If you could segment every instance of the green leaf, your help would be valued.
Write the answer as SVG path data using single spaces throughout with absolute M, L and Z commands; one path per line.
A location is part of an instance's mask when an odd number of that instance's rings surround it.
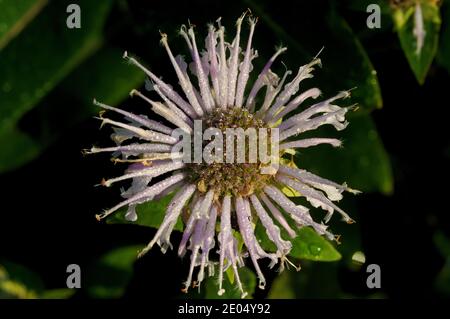
M 38 297 L 39 293 L 43 291 L 44 287 L 43 283 L 39 276 L 30 270 L 23 266 L 9 261 L 0 261 L 0 299 L 5 298 L 34 299 Z
M 40 152 L 41 148 L 39 144 L 29 136 L 25 133 L 13 128 L 0 134 L 0 145 L 2 145 L 2 152 L 0 152 L 0 172 L 14 169 L 35 158 Z
M 143 246 L 126 246 L 111 251 L 100 257 L 89 270 L 87 278 L 87 291 L 90 296 L 94 298 L 118 298 L 124 293 L 126 286 L 131 278 L 133 269 L 133 265 L 137 257 L 138 252 Z
M 438 291 L 446 296 L 450 296 L 450 240 L 446 237 L 444 233 L 439 231 L 434 234 L 434 241 L 436 246 L 438 250 L 445 259 L 446 257 L 446 261 L 443 267 L 437 276 L 435 280 L 435 286 Z
M 450 40 L 449 42 L 450 36 L 450 3 L 447 2 L 446 9 L 443 13 L 443 21 L 447 21 L 446 22 L 445 26 L 441 32 L 441 38 L 440 45 L 438 53 L 438 62 L 447 69 L 447 70 L 450 74 Z
M 296 295 L 294 290 L 291 284 L 292 280 L 292 272 L 288 270 L 285 270 L 275 278 L 273 282 L 270 290 L 267 297 L 269 299 L 295 299 Z
M 21 34 L 2 51 L 0 62 L 0 99 L 2 103 L 0 110 L 0 132 L 11 129 L 22 116 L 31 109 L 71 71 L 98 48 L 101 43 L 102 28 L 112 1 L 93 1 L 83 0 L 78 2 L 82 10 L 83 24 L 81 29 L 68 29 L 66 25 L 66 2 L 52 2 Z
M 131 89 L 137 87 L 143 83 L 145 75 L 136 68 L 134 68 L 123 62 L 122 55 L 122 50 L 110 47 L 104 47 L 97 52 L 68 76 L 34 109 L 25 116 L 30 116 L 35 124 L 39 133 L 34 139 L 28 134 L 14 129 L 0 133 L 0 142 L 3 146 L 3 150 L 0 155 L 0 172 L 14 169 L 32 160 L 61 135 L 66 130 L 86 118 L 95 114 L 99 109 L 91 103 L 94 97 L 107 104 L 116 105 L 126 98 Z M 67 116 L 67 110 L 71 110 L 71 116 Z
M 274 281 L 268 295 L 268 298 L 276 299 L 325 298 L 341 298 L 349 297 L 344 295 L 338 281 L 337 269 L 339 264 L 335 263 L 315 263 L 304 261 L 302 264 L 302 268 L 300 271 L 284 270 Z
M 204 285 L 206 290 L 205 297 L 207 299 L 241 299 L 241 294 L 235 283 L 231 283 L 226 276 L 224 276 L 223 285 L 223 289 L 225 289 L 225 293 L 221 296 L 218 295 L 219 286 L 218 285 L 218 276 L 213 276 L 215 277 L 210 277 L 206 280 Z M 241 280 L 243 287 L 244 291 L 248 293 L 246 297 L 247 299 L 251 299 L 255 290 L 257 281 L 256 276 L 251 270 L 245 267 L 241 267 L 243 268 L 239 268 L 239 276 Z
M 77 289 L 62 288 L 60 289 L 56 289 L 46 290 L 40 294 L 39 298 L 42 299 L 67 299 L 71 297 L 75 294 L 76 290 Z
M 325 76 L 319 81 L 324 85 L 318 87 L 333 87 L 333 91 L 356 88 L 352 92 L 350 103 L 357 103 L 364 112 L 368 112 L 374 109 L 380 109 L 383 104 L 377 73 L 372 64 L 364 48 L 346 21 L 333 10 L 327 17 L 329 31 L 328 36 L 324 42 L 325 50 L 322 58 L 324 65 Z M 335 54 L 335 52 L 340 52 L 340 54 Z M 329 89 L 328 92 L 333 92 Z
M 441 231 L 437 231 L 434 235 L 434 241 L 437 248 L 441 255 L 446 258 L 450 258 L 450 239 L 446 237 L 444 233 Z
M 341 264 L 345 264 L 346 267 L 352 270 L 358 270 L 363 264 L 354 260 L 355 252 L 359 254 L 364 253 L 364 250 L 361 239 L 361 222 L 360 213 L 358 209 L 358 196 L 353 196 L 350 194 L 346 194 L 343 199 L 336 204 L 342 209 L 350 215 L 352 219 L 357 223 L 349 224 L 341 221 L 338 216 L 334 216 L 330 224 L 331 231 L 335 234 L 342 234 L 338 248 L 340 254 L 342 255 Z
M 125 218 L 126 209 L 122 209 L 107 219 L 107 223 L 112 224 L 135 224 L 149 227 L 158 228 L 164 219 L 166 210 L 168 205 L 174 194 L 173 193 L 158 200 L 154 200 L 141 204 L 137 206 L 136 210 L 138 217 L 137 221 L 133 222 L 127 221 Z M 183 225 L 180 217 L 175 225 L 174 230 L 183 231 Z
M 376 128 L 370 116 L 365 114 L 358 116 L 351 116 L 349 119 L 349 124 L 347 128 L 341 132 L 337 133 L 334 128 L 324 127 L 313 133 L 315 136 L 340 137 L 343 141 L 343 147 L 338 149 L 323 145 L 301 150 L 296 157 L 296 164 L 301 168 L 306 169 L 325 178 L 341 183 L 346 182 L 353 188 L 366 192 L 381 192 L 385 194 L 391 194 L 393 191 L 393 181 L 392 170 L 389 158 L 379 136 Z M 304 138 L 311 136 L 308 134 L 304 134 Z
M 368 112 L 376 108 L 382 108 L 382 100 L 381 93 L 376 72 L 366 52 L 347 22 L 333 10 L 326 12 L 307 6 L 314 6 L 313 2 L 298 3 L 306 8 L 284 13 L 288 15 L 277 21 L 277 16 L 268 14 L 276 4 L 268 1 L 265 5 L 249 0 L 245 0 L 257 16 L 261 17 L 265 26 L 260 26 L 261 29 L 266 26 L 278 41 L 282 41 L 288 48 L 288 52 L 282 57 L 289 69 L 294 70 L 300 66 L 308 62 L 318 53 L 320 49 L 324 48 L 320 55 L 323 65 L 323 69 L 314 71 L 314 78 L 310 81 L 304 83 L 309 87 L 315 85 L 323 91 L 326 96 L 334 95 L 339 91 L 355 88 L 350 103 L 358 103 L 363 111 Z M 315 28 L 316 32 L 310 32 L 311 28 Z M 311 26 L 311 21 L 315 22 Z
M 93 99 L 112 105 L 118 105 L 127 97 L 131 89 L 139 86 L 144 82 L 145 76 L 141 71 L 125 63 L 122 58 L 122 49 L 110 47 L 103 47 L 68 76 L 29 114 L 40 126 L 41 137 L 40 141 L 42 145 L 47 146 L 64 131 L 99 111 L 98 107 L 93 105 Z M 71 116 L 67 116 L 67 110 L 71 110 Z
M 24 29 L 27 25 L 41 10 L 47 3 L 47 0 L 0 0 L 0 47 L 0 51 L 16 36 Z
M 110 47 L 104 47 L 91 58 L 78 68 L 58 87 L 64 94 L 76 99 L 89 107 L 90 112 L 84 115 L 91 115 L 98 109 L 93 106 L 92 102 L 94 98 L 106 104 L 116 105 L 122 102 L 132 89 L 141 85 L 145 79 L 145 74 L 139 69 L 127 63 L 123 58 L 123 50 L 118 48 Z
M 417 52 L 418 46 L 418 40 L 414 34 L 415 24 L 415 14 L 416 10 L 415 4 L 405 8 L 394 8 L 392 14 L 395 27 L 399 37 L 401 46 L 405 54 L 409 64 L 417 80 L 420 84 L 424 83 L 427 73 L 436 54 L 438 48 L 439 36 L 439 32 L 441 24 L 441 19 L 438 4 L 423 0 L 420 4 L 422 11 L 423 21 L 423 25 L 425 32 L 425 36 L 421 50 Z
M 318 261 L 336 261 L 341 259 L 341 255 L 329 241 L 315 232 L 312 228 L 306 227 L 302 227 L 298 232 L 297 237 L 292 240 L 293 246 L 290 255 L 297 258 Z
M 450 297 L 450 259 L 447 259 L 446 264 L 445 262 L 444 266 L 438 274 L 435 280 L 435 284 L 436 290 L 448 297 L 449 295 Z
M 292 242 L 292 249 L 289 255 L 296 258 L 317 261 L 329 262 L 336 261 L 341 259 L 341 255 L 329 241 L 320 235 L 310 227 L 303 227 L 297 231 L 297 236 L 293 239 L 287 236 L 283 228 L 281 229 L 282 237 L 288 239 Z M 267 236 L 264 226 L 259 221 L 255 229 L 256 238 L 260 239 L 260 243 L 262 248 L 272 252 L 276 251 L 276 248 L 273 242 L 271 242 Z

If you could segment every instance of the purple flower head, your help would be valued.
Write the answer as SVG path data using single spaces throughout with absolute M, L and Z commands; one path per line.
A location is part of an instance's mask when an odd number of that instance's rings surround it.
M 225 42 L 225 29 L 217 19 L 217 25 L 210 25 L 203 51 L 199 50 L 193 26 L 181 26 L 180 33 L 187 46 L 192 61 L 188 64 L 181 55 L 174 56 L 166 34 L 161 34 L 161 43 L 166 51 L 177 76 L 181 90 L 176 90 L 125 52 L 124 58 L 147 74 L 157 100 L 153 100 L 136 90 L 131 93 L 145 100 L 151 107 L 152 111 L 165 119 L 163 123 L 97 102 L 95 104 L 106 110 L 118 113 L 125 118 L 120 122 L 101 116 L 102 125 L 109 124 L 115 128 L 112 137 L 117 146 L 102 148 L 93 147 L 88 153 L 112 152 L 115 161 L 131 163 L 124 175 L 101 181 L 104 186 L 131 180 L 131 186 L 121 192 L 124 201 L 96 216 L 100 220 L 123 208 L 127 209 L 126 218 L 132 221 L 137 220 L 136 206 L 172 193 L 173 197 L 167 207 L 165 216 L 154 237 L 140 254 L 144 254 L 156 244 L 165 252 L 172 247 L 170 237 L 176 223 L 182 217 L 184 224 L 184 232 L 178 248 L 179 257 L 190 256 L 190 266 L 184 289 L 197 285 L 217 271 L 219 280 L 218 295 L 224 294 L 223 281 L 224 273 L 229 267 L 234 272 L 235 282 L 243 298 L 247 295 L 240 279 L 238 269 L 244 265 L 244 258 L 252 262 L 257 274 L 260 288 L 265 286 L 265 278 L 258 261 L 266 257 L 272 267 L 278 264 L 282 270 L 293 245 L 290 240 L 296 236 L 296 229 L 308 226 L 331 241 L 336 239 L 324 223 L 314 221 L 307 207 L 295 203 L 285 194 L 286 187 L 305 199 L 314 207 L 319 207 L 327 212 L 323 222 L 327 223 L 336 210 L 347 223 L 353 220 L 333 202 L 341 200 L 343 191 L 357 193 L 357 191 L 318 176 L 299 168 L 284 158 L 287 154 L 293 154 L 296 148 L 306 148 L 321 144 L 328 144 L 335 147 L 341 146 L 341 141 L 333 138 L 300 138 L 301 134 L 327 124 L 341 130 L 348 126 L 345 117 L 350 108 L 337 106 L 336 101 L 349 97 L 350 93 L 346 91 L 302 109 L 305 100 L 318 99 L 322 92 L 317 87 L 299 93 L 299 86 L 302 81 L 311 77 L 315 66 L 320 64 L 320 60 L 315 58 L 295 72 L 287 71 L 280 77 L 271 70 L 272 65 L 287 48 L 278 48 L 251 84 L 249 80 L 253 67 L 252 62 L 258 55 L 252 44 L 257 19 L 248 18 L 250 32 L 242 40 L 241 30 L 246 14 L 237 19 L 235 36 L 231 43 Z M 174 150 L 183 136 L 195 139 L 190 152 L 196 151 L 195 137 L 198 122 L 202 127 L 200 133 L 206 134 L 209 128 L 217 129 L 211 135 L 217 136 L 224 132 L 228 143 L 227 130 L 241 128 L 249 133 L 253 128 L 265 133 L 254 138 L 260 150 L 263 145 L 271 149 L 270 164 L 260 158 L 252 162 L 250 158 L 258 153 L 250 151 L 244 154 L 245 162 L 225 162 L 216 155 L 238 149 L 231 143 L 214 149 L 212 162 L 186 162 L 183 153 Z M 277 251 L 267 252 L 262 248 L 254 230 L 257 222 L 262 224 L 268 237 L 275 245 Z M 244 137 L 243 145 L 249 147 L 251 140 Z M 204 139 L 200 146 L 207 145 Z M 273 166 L 274 161 L 280 165 Z

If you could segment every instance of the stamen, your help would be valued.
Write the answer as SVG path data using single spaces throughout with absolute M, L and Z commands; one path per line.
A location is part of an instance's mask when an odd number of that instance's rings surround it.
M 301 265 L 299 264 L 298 266 L 296 265 L 291 261 L 286 257 L 288 256 L 283 256 L 282 255 L 281 260 L 279 271 L 280 272 L 284 271 L 284 267 L 285 263 L 287 263 L 287 267 L 289 270 L 289 265 L 293 267 L 297 272 L 301 270 Z

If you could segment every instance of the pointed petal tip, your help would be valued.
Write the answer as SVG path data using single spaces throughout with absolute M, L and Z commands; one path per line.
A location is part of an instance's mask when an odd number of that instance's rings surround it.
M 322 53 L 325 48 L 324 46 L 323 46 L 316 55 L 315 58 L 319 58 L 317 57 Z
M 236 22 L 236 27 L 237 25 L 239 28 L 242 23 L 244 19 L 248 12 L 249 13 L 251 14 L 251 13 L 250 9 L 247 9 L 247 10 L 243 12 L 239 18 L 238 18 Z
M 90 149 L 82 149 L 81 152 L 82 156 L 85 156 L 93 153 L 92 152 L 93 147 Z
M 275 51 L 279 54 L 284 53 L 286 50 L 287 52 L 287 47 L 282 45 L 281 43 L 280 45 L 275 47 Z
M 334 236 L 334 239 L 339 246 L 341 243 L 340 238 L 341 240 L 341 235 L 338 234 Z

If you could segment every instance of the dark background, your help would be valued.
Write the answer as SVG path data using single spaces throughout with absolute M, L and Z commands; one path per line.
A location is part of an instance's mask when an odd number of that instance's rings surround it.
M 333 4 L 359 37 L 377 71 L 383 98 L 383 108 L 372 113 L 377 128 L 392 164 L 394 179 L 394 193 L 390 196 L 377 193 L 365 193 L 357 198 L 358 224 L 361 230 L 361 241 L 368 263 L 380 264 L 382 271 L 381 297 L 418 297 L 431 298 L 445 295 L 436 290 L 436 278 L 445 264 L 445 259 L 436 247 L 435 235 L 438 231 L 450 236 L 448 200 L 449 182 L 449 101 L 450 76 L 448 72 L 434 62 L 423 87 L 418 84 L 400 47 L 396 34 L 389 28 L 367 37 L 365 23 L 367 13 L 349 9 L 345 2 L 334 3 L 316 0 L 299 6 L 297 1 L 282 0 L 268 4 L 273 19 L 282 26 L 294 22 L 300 10 L 327 11 Z M 97 222 L 93 215 L 118 201 L 118 188 L 106 189 L 94 187 L 102 177 L 118 175 L 118 168 L 111 163 L 106 155 L 84 157 L 80 151 L 93 145 L 108 145 L 108 129 L 99 130 L 97 121 L 89 117 L 64 131 L 63 135 L 35 160 L 13 171 L 1 175 L 2 215 L 0 236 L 1 256 L 28 267 L 40 275 L 48 288 L 64 287 L 66 277 L 66 265 L 73 263 L 79 264 L 83 270 L 97 257 L 110 249 L 127 244 L 143 244 L 152 237 L 155 230 L 131 225 L 109 225 Z M 126 8 L 119 4 L 115 4 L 106 24 L 106 40 L 115 46 L 129 50 L 152 64 L 156 74 L 163 74 L 168 82 L 174 77 L 162 48 L 158 45 L 159 35 L 153 24 L 162 23 L 161 29 L 171 32 L 188 18 L 201 29 L 215 17 L 222 16 L 225 25 L 231 27 L 234 20 L 249 5 L 239 2 L 234 3 L 215 1 L 129 1 Z M 146 295 L 161 298 L 179 296 L 181 285 L 187 274 L 188 260 L 180 260 L 172 250 L 164 256 L 156 248 L 136 263 L 133 275 L 124 297 L 138 298 Z M 374 293 L 365 287 L 365 267 L 352 271 L 342 263 L 337 268 L 337 280 L 344 295 L 365 298 Z M 18 124 L 29 131 L 33 130 L 34 113 L 30 112 Z M 87 293 L 82 288 L 74 298 L 85 298 Z M 264 34 L 256 32 L 255 38 L 264 43 Z M 175 233 L 171 242 L 178 243 L 181 234 Z M 267 270 L 267 276 L 272 280 L 277 273 Z M 257 291 L 256 297 L 264 297 L 267 292 Z M 271 51 L 265 50 L 259 56 L 268 57 Z M 310 29 L 312 34 L 320 38 L 320 33 Z M 328 296 L 325 292 L 323 297 L 342 297 L 343 295 Z M 327 285 L 327 282 L 317 282 L 317 286 Z M 65 105 L 69 117 L 71 108 Z

